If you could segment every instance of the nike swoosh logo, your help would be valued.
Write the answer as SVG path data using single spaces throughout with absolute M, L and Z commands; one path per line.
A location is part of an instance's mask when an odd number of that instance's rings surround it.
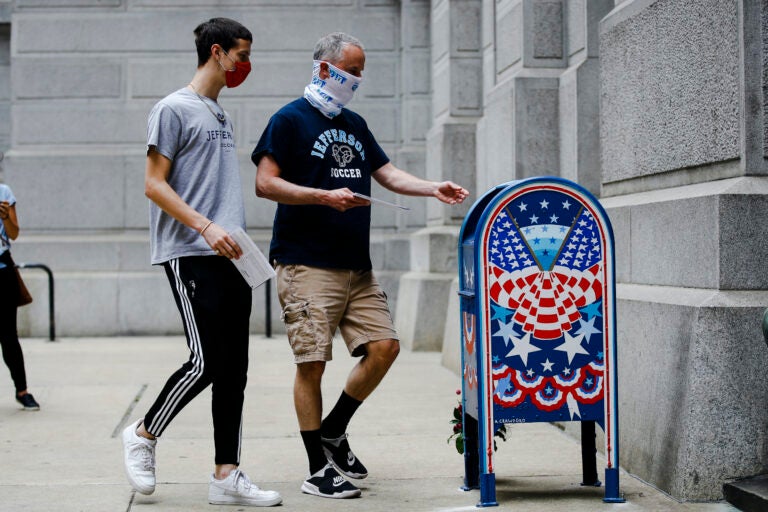
M 350 451 L 347 458 L 347 461 L 348 465 L 352 466 L 355 463 L 356 459 L 354 455 Z

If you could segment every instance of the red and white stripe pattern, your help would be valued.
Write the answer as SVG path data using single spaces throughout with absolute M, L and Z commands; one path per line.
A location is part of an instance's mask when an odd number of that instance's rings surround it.
M 536 339 L 547 340 L 559 339 L 565 332 L 570 331 L 574 323 L 582 317 L 578 309 L 594 302 L 602 296 L 602 284 L 599 262 L 585 270 L 578 270 L 556 265 L 552 271 L 543 271 L 535 266 L 509 272 L 493 264 L 489 265 L 489 292 L 493 301 L 505 308 L 516 310 L 513 318 L 525 332 L 530 332 Z

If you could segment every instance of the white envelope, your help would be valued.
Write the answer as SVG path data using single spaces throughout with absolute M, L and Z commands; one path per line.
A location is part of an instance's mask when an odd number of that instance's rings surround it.
M 239 259 L 230 259 L 253 290 L 268 280 L 276 276 L 276 273 L 266 258 L 253 241 L 245 232 L 242 228 L 239 228 L 229 234 L 241 248 L 243 252 Z

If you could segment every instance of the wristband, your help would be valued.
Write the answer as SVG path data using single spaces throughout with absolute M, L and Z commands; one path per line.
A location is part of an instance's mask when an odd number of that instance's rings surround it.
M 206 229 L 208 229 L 209 226 L 213 224 L 213 221 L 209 221 L 200 231 L 200 235 L 202 236 Z

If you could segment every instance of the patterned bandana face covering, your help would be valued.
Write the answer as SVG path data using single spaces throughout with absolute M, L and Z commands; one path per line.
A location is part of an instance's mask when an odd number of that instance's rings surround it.
M 343 107 L 351 101 L 355 92 L 362 82 L 362 78 L 351 75 L 327 62 L 330 76 L 326 80 L 320 79 L 319 74 L 321 61 L 315 60 L 313 64 L 313 73 L 311 83 L 305 87 L 304 96 L 309 102 L 313 106 L 331 120 L 340 114 Z

